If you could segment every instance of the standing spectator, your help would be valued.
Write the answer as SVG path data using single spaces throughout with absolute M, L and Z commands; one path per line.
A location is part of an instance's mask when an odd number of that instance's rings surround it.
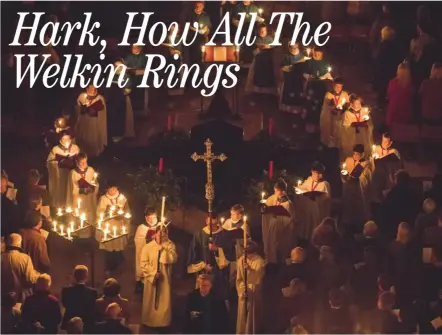
M 369 37 L 372 53 L 376 53 L 381 42 L 380 38 L 381 34 L 381 29 L 382 31 L 384 27 L 388 26 L 392 28 L 394 27 L 394 23 L 392 17 L 390 5 L 387 3 L 382 4 L 382 11 L 375 20 L 372 25 L 370 30 Z
M 396 77 L 389 82 L 387 92 L 388 106 L 386 116 L 386 123 L 390 128 L 394 123 L 405 124 L 411 123 L 413 120 L 413 107 L 414 101 L 413 99 L 414 95 L 412 82 L 410 68 L 407 63 L 402 63 L 398 65 Z
M 74 268 L 73 275 L 75 281 L 74 285 L 62 288 L 61 299 L 62 303 L 65 308 L 61 329 L 67 329 L 67 325 L 70 320 L 75 317 L 81 317 L 84 324 L 84 328 L 87 334 L 92 330 L 94 323 L 95 303 L 98 297 L 97 291 L 93 288 L 87 286 L 86 284 L 88 277 L 88 268 L 83 265 L 78 265 Z
M 49 272 L 50 264 L 49 256 L 48 255 L 46 242 L 44 237 L 40 232 L 42 225 L 42 217 L 40 213 L 36 212 L 32 212 L 27 216 L 26 223 L 27 228 L 21 229 L 20 233 L 23 239 L 23 249 L 31 258 L 36 270 L 42 273 L 46 273 Z
M 96 320 L 102 321 L 106 316 L 106 310 L 108 306 L 112 303 L 116 303 L 119 305 L 121 312 L 120 316 L 124 319 L 126 323 L 129 323 L 131 314 L 130 313 L 130 306 L 128 300 L 120 296 L 121 287 L 117 280 L 113 278 L 110 278 L 105 281 L 103 289 L 103 297 L 96 300 L 95 310 L 96 312 Z
M 21 313 L 19 309 L 15 308 L 16 302 L 16 294 L 13 292 L 8 292 L 10 293 L 3 294 L 1 298 L 1 334 L 10 334 L 15 333 L 19 322 Z
M 42 206 L 49 206 L 49 194 L 45 186 L 39 184 L 41 177 L 39 171 L 35 169 L 32 169 L 28 171 L 27 179 L 27 183 L 19 193 L 18 191 L 17 198 L 19 206 L 23 209 L 27 209 L 30 198 L 33 195 L 39 195 L 42 199 Z
M 16 297 L 20 302 L 27 296 L 31 294 L 30 290 L 35 283 L 40 274 L 35 270 L 30 257 L 24 253 L 21 247 L 22 242 L 22 238 L 19 234 L 13 233 L 8 238 L 6 249 L 6 252 L 1 254 L 1 289 L 3 293 L 12 292 L 16 293 Z
M 442 124 L 442 94 L 439 92 L 442 92 L 442 63 L 434 63 L 432 67 L 429 79 L 424 79 L 420 87 L 419 91 L 421 114 L 422 120 L 426 122 L 434 124 L 435 123 Z
M 19 230 L 19 224 L 20 216 L 18 208 L 15 202 L 8 198 L 7 193 L 9 186 L 9 181 L 7 176 L 2 172 L 1 179 L 1 235 L 4 239 L 10 234 Z
M 59 325 L 61 321 L 62 317 L 58 299 L 50 293 L 51 281 L 51 277 L 47 274 L 42 274 L 37 280 L 34 294 L 27 298 L 22 305 L 22 317 L 24 322 L 29 326 L 35 325 L 38 323 L 44 328 L 41 333 L 48 334 L 57 334 Z
M 382 107 L 384 106 L 387 96 L 387 88 L 389 83 L 396 75 L 397 67 L 403 58 L 402 59 L 396 38 L 396 32 L 389 26 L 384 26 L 380 32 L 381 38 L 379 45 L 374 55 L 374 87 L 378 94 L 378 101 Z
M 100 322 L 96 324 L 95 329 L 95 334 L 132 334 L 131 330 L 127 326 L 123 325 L 120 319 L 120 315 L 122 314 L 122 309 L 118 303 L 113 302 L 108 305 L 105 311 L 106 318 L 105 321 Z

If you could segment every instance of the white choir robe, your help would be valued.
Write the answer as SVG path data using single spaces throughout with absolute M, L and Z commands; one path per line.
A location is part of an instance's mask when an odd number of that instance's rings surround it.
M 395 155 L 400 161 L 401 157 L 397 149 L 391 147 L 384 150 L 381 145 L 376 145 L 371 153 L 376 155 L 376 159 L 371 158 L 373 159 L 372 170 L 373 177 L 372 184 L 372 193 L 373 199 L 371 201 L 381 203 L 383 198 L 382 195 L 385 190 L 391 189 L 394 185 L 393 175 L 396 171 L 400 169 L 402 165 L 401 163 L 391 165 L 390 167 L 387 162 L 387 168 L 384 168 L 376 170 L 376 163 L 378 159 L 384 158 L 390 155 Z
M 303 192 L 309 192 L 313 191 L 322 192 L 323 194 L 315 199 L 315 202 L 306 196 L 299 194 L 295 195 L 295 204 L 297 227 L 296 231 L 297 236 L 310 241 L 313 231 L 325 217 L 330 216 L 331 207 L 330 186 L 327 181 L 321 181 L 318 183 L 313 183 L 313 179 L 310 175 L 298 188 Z
M 238 260 L 243 254 L 243 247 L 244 243 L 243 239 L 237 239 L 235 245 L 235 250 L 236 260 Z M 237 262 L 235 260 L 234 262 L 230 262 L 230 281 L 232 285 L 233 285 L 236 278 Z M 227 231 L 238 229 L 233 226 L 234 224 L 231 219 L 231 217 L 224 222 L 222 228 L 225 230 L 229 230 Z M 250 227 L 247 223 L 247 235 L 250 236 Z M 240 229 L 244 230 L 244 225 L 242 225 Z
M 76 208 L 78 204 L 78 199 L 81 199 L 80 213 L 86 213 L 86 221 L 91 224 L 95 224 L 96 220 L 97 197 L 99 186 L 97 182 L 94 177 L 95 171 L 90 165 L 87 169 L 85 176 L 85 180 L 90 184 L 94 184 L 95 188 L 93 192 L 86 194 L 80 194 L 79 184 L 78 183 L 82 177 L 75 169 L 71 170 L 68 180 L 67 201 L 67 206 L 74 208 Z M 78 236 L 82 238 L 86 238 L 91 237 L 91 232 L 90 228 L 78 232 Z
M 352 157 L 348 157 L 345 161 L 345 168 L 348 172 L 347 176 L 341 175 L 343 186 L 342 222 L 347 223 L 354 223 L 354 224 L 366 222 L 370 217 L 371 209 L 371 194 L 372 166 L 369 160 L 361 162 L 363 170 L 358 180 L 349 176 L 353 170 L 358 165 Z
M 107 127 L 107 119 L 106 102 L 102 95 L 98 94 L 92 101 L 87 100 L 87 94 L 83 92 L 78 96 L 76 108 L 77 122 L 75 128 L 76 140 L 86 154 L 90 157 L 95 157 L 100 155 L 108 144 Z M 87 114 L 81 115 L 81 106 L 87 103 L 91 105 L 97 102 L 100 99 L 104 107 L 102 110 L 98 111 L 97 117 L 92 117 Z
M 121 216 L 114 219 L 109 219 L 102 223 L 103 230 L 108 222 L 109 224 L 109 236 L 112 236 L 113 232 L 113 227 L 116 226 L 117 230 L 117 234 L 121 234 L 123 225 L 124 226 L 128 235 L 120 238 L 114 239 L 108 242 L 104 243 L 100 243 L 100 249 L 103 249 L 107 251 L 122 251 L 126 246 L 128 242 L 128 237 L 130 234 L 130 219 L 127 219 Z M 127 199 L 123 194 L 117 193 L 116 195 L 112 196 L 105 194 L 100 197 L 98 204 L 96 215 L 97 219 L 99 218 L 101 213 L 106 213 L 108 208 L 115 206 L 117 210 L 113 213 L 116 214 L 118 209 L 122 209 L 126 213 L 131 211 L 128 204 Z M 96 229 L 96 237 L 97 241 L 101 241 L 104 236 L 104 232 L 102 230 Z
M 172 293 L 171 288 L 172 270 L 172 266 L 177 260 L 177 254 L 175 244 L 169 240 L 163 243 L 161 253 L 159 259 L 159 269 L 158 266 L 158 257 L 160 246 L 153 240 L 144 246 L 141 252 L 141 268 L 144 278 L 143 306 L 142 307 L 142 323 L 149 327 L 166 327 L 171 324 L 172 314 Z M 158 288 L 158 307 L 155 311 L 155 293 Z M 154 277 L 157 272 L 160 272 L 160 277 L 156 283 Z
M 146 244 L 146 237 L 149 231 L 156 230 L 155 226 L 148 226 L 147 223 L 143 223 L 145 224 L 140 224 L 137 228 L 134 236 L 135 252 L 135 277 L 136 281 L 142 281 L 143 277 L 143 275 L 140 264 L 141 264 L 141 252 L 143 248 Z
M 353 149 L 356 144 L 363 144 L 365 153 L 368 157 L 371 153 L 373 142 L 373 138 L 372 134 L 373 130 L 373 126 L 371 118 L 367 121 L 368 127 L 359 127 L 359 132 L 357 132 L 355 127 L 352 126 L 352 123 L 359 122 L 357 116 L 352 111 L 348 110 L 344 112 L 341 130 L 340 133 L 340 144 L 341 154 L 344 158 L 352 156 L 353 152 Z M 364 115 L 364 113 L 361 108 L 359 118 L 362 123 Z
M 284 262 L 290 255 L 290 252 L 295 243 L 295 228 L 294 224 L 295 216 L 295 212 L 293 204 L 290 200 L 280 203 L 275 195 L 271 195 L 266 201 L 266 206 L 283 206 L 289 213 L 291 217 L 286 217 L 280 216 L 276 217 L 271 214 L 263 215 L 262 222 L 262 231 L 264 247 L 264 252 L 267 262 L 272 263 Z
M 244 262 L 244 255 L 238 261 L 238 268 L 236 282 L 236 286 L 239 298 L 238 303 L 238 310 L 236 328 L 236 334 L 256 334 L 261 333 L 263 322 L 263 296 L 262 289 L 266 263 L 263 258 L 256 254 L 253 254 L 248 257 L 247 263 L 248 261 L 247 278 L 248 308 L 246 311 L 246 302 L 244 296 L 246 286 L 244 276 L 245 271 Z
M 71 170 L 63 168 L 59 168 L 58 163 L 55 159 L 57 155 L 69 156 L 73 156 L 77 155 L 80 151 L 79 146 L 72 144 L 68 150 L 64 150 L 58 145 L 53 147 L 47 158 L 47 163 L 49 182 L 49 192 L 51 201 L 50 202 L 52 207 L 63 207 L 67 206 L 67 194 L 68 178 Z
M 329 92 L 326 93 L 321 111 L 320 120 L 321 143 L 329 147 L 338 147 L 339 143 L 339 140 L 341 124 L 342 110 L 339 110 L 335 116 L 334 111 L 337 106 L 341 106 L 342 107 L 344 103 L 349 101 L 349 97 L 347 92 L 342 91 L 338 97 L 334 96 L 333 93 Z

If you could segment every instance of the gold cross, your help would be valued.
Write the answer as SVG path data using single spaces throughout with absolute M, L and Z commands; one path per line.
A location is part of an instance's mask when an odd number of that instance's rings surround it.
M 205 140 L 206 151 L 203 155 L 199 155 L 195 152 L 191 157 L 194 161 L 202 160 L 206 162 L 207 176 L 206 188 L 206 192 L 205 196 L 208 201 L 208 210 L 210 214 L 212 211 L 212 203 L 214 199 L 214 188 L 212 180 L 212 161 L 217 160 L 223 161 L 227 159 L 227 157 L 225 154 L 215 155 L 212 152 L 212 148 L 213 142 L 209 139 Z

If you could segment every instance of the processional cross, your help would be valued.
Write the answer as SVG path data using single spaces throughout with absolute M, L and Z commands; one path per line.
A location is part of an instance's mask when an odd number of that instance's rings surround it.
M 209 138 L 205 142 L 206 150 L 203 155 L 199 155 L 195 152 L 191 157 L 194 161 L 202 160 L 206 162 L 207 178 L 206 185 L 205 187 L 206 191 L 205 196 L 208 202 L 208 209 L 209 217 L 212 212 L 212 204 L 215 196 L 214 187 L 212 179 L 212 161 L 217 160 L 223 161 L 227 159 L 227 157 L 223 152 L 219 155 L 214 155 L 212 152 L 212 147 L 213 143 Z

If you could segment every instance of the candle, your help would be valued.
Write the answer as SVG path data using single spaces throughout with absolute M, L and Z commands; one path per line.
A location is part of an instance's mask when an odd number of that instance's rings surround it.
M 122 227 L 122 233 L 123 235 L 126 234 L 126 227 L 124 224 Z
M 80 197 L 77 201 L 77 206 L 79 210 L 81 206 L 81 199 Z
M 220 220 L 221 222 L 221 224 L 223 224 L 225 220 L 224 216 L 223 218 L 222 216 Z
M 302 180 L 298 180 L 297 185 L 297 186 L 301 186 L 302 184 Z
M 328 70 L 329 74 L 331 72 L 332 68 L 329 66 L 327 70 Z
M 167 118 L 167 130 L 170 132 L 172 129 L 172 116 L 170 113 Z
M 161 216 L 162 219 L 164 216 L 165 208 L 165 204 L 166 198 L 164 195 L 162 198 Z
M 307 57 L 309 57 L 311 50 L 311 48 L 307 48 L 306 50 L 307 54 Z
M 247 246 L 247 216 L 244 216 L 243 219 L 244 224 L 243 225 L 243 230 L 244 248 L 248 247 Z
M 119 209 L 117 213 L 119 214 L 117 215 L 123 215 L 124 213 L 125 212 L 121 209 Z
M 273 132 L 273 128 L 274 124 L 273 118 L 271 118 L 269 119 L 269 123 L 268 130 L 269 136 L 272 136 Z
M 105 230 L 109 230 L 109 224 L 107 221 Z
M 114 209 L 110 208 L 109 213 L 109 217 L 110 219 L 113 215 L 113 210 Z
M 57 216 L 62 216 L 63 214 L 62 210 L 63 209 L 59 208 L 57 210 Z
M 77 216 L 78 218 L 79 214 L 79 208 L 76 208 L 75 211 L 75 216 Z
M 202 46 L 201 49 L 202 53 L 205 53 L 205 46 Z
M 98 227 L 101 231 L 102 227 L 101 225 L 102 221 L 103 220 L 99 220 L 98 223 Z
M 161 157 L 159 160 L 159 164 L 158 171 L 159 173 L 163 173 L 164 159 Z
M 104 236 L 103 240 L 106 240 L 107 239 L 108 229 L 107 227 L 104 231 Z
M 83 228 L 83 226 L 85 218 L 85 213 L 83 213 L 80 218 L 80 228 Z
M 343 163 L 342 166 L 341 174 L 343 175 L 347 175 L 348 173 L 348 171 L 346 169 L 346 163 Z
M 60 235 L 64 235 L 64 226 L 62 225 L 60 225 Z
M 265 196 L 265 192 L 262 192 L 261 195 L 261 200 L 263 201 Z
M 129 212 L 124 215 L 124 216 L 126 219 L 130 219 L 131 218 L 131 214 Z
M 113 229 L 113 233 L 114 237 L 117 237 L 117 228 L 114 224 Z
M 69 227 L 67 230 L 67 238 L 70 239 L 71 239 L 71 230 Z
M 56 233 L 57 229 L 57 221 L 53 221 L 53 229 Z
M 259 15 L 261 16 L 263 12 L 263 10 L 264 9 L 260 8 L 258 10 Z
M 67 207 L 66 209 L 66 213 L 71 213 L 72 211 L 71 207 Z
M 102 211 L 100 214 L 100 221 L 103 221 L 104 217 L 104 213 Z
M 161 222 L 161 227 L 163 228 L 164 227 L 166 218 L 164 217 L 162 217 Z
M 72 220 L 70 223 L 70 230 L 73 231 L 74 231 L 74 223 Z
M 273 177 L 273 161 L 270 161 L 269 164 L 269 171 L 268 173 L 270 181 Z

